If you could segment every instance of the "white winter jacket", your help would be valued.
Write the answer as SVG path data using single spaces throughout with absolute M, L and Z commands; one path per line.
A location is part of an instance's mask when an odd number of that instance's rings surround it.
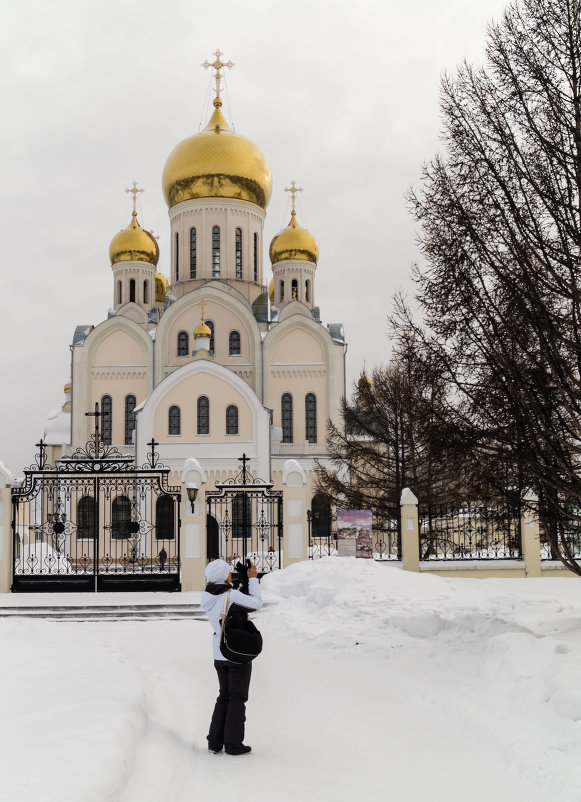
M 214 595 L 206 591 L 202 593 L 200 604 L 202 608 L 206 613 L 214 631 L 213 638 L 213 652 L 214 660 L 227 660 L 220 652 L 220 617 L 223 610 L 224 602 L 224 594 Z M 238 590 L 231 589 L 228 609 L 234 604 L 252 610 L 259 610 L 263 603 L 260 590 L 260 586 L 258 578 L 249 578 L 249 595 L 244 594 Z

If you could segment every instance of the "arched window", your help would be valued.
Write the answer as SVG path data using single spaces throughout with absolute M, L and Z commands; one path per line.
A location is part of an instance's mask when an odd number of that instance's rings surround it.
M 317 443 L 317 421 L 316 398 L 314 394 L 308 393 L 305 398 L 305 420 L 306 440 L 310 443 Z
M 118 302 L 121 306 L 122 302 L 122 283 L 120 279 L 118 282 Z
M 313 538 L 317 538 L 330 537 L 332 520 L 331 505 L 330 500 L 323 494 L 318 494 L 313 497 L 311 505 L 312 521 L 312 529 L 311 534 Z
M 181 435 L 181 412 L 179 406 L 172 406 L 169 408 L 168 419 L 168 435 Z
M 95 525 L 96 519 L 95 500 L 93 496 L 83 496 L 77 503 L 76 525 L 77 527 L 76 535 L 77 539 L 95 539 Z
M 240 333 L 235 330 L 230 332 L 229 337 L 229 355 L 240 355 Z
M 130 534 L 131 512 L 131 503 L 127 495 L 116 496 L 112 503 L 111 534 L 112 538 L 117 539 L 123 539 L 128 538 Z
M 133 395 L 127 395 L 125 401 L 125 444 L 132 444 L 133 440 L 133 432 L 135 428 L 135 415 L 136 397 Z
M 112 442 L 112 400 L 110 395 L 104 395 L 101 400 L 101 438 L 103 442 L 110 445 Z
M 254 277 L 254 281 L 257 282 L 258 280 L 258 234 L 254 232 L 254 236 L 253 238 L 254 242 L 253 255 Z
M 184 331 L 179 331 L 177 339 L 177 356 L 188 356 L 189 352 L 189 337 L 188 333 Z
M 238 408 L 234 405 L 229 405 L 226 410 L 226 435 L 238 435 Z
M 197 275 L 197 232 L 195 227 L 190 229 L 190 279 L 195 279 Z
M 199 396 L 197 403 L 197 435 L 209 434 L 209 399 L 205 396 Z
M 159 497 L 156 502 L 156 534 L 155 536 L 157 540 L 171 540 L 175 539 L 175 512 L 173 499 L 169 496 L 164 495 Z
M 131 278 L 130 283 L 130 302 L 135 302 L 135 297 L 136 287 L 135 280 Z
M 214 340 L 214 325 L 213 321 L 209 320 L 204 321 L 208 327 L 211 331 L 210 341 L 209 348 L 209 353 L 212 354 L 214 353 L 214 349 L 215 345 Z
M 283 303 L 284 301 L 284 281 L 281 280 L 280 283 L 280 303 Z
M 293 402 L 292 395 L 288 393 L 282 394 L 281 405 L 281 418 L 283 434 L 282 441 L 284 443 L 293 443 Z
M 176 282 L 179 281 L 179 234 L 180 233 L 176 232 L 175 237 L 175 278 Z
M 251 537 L 252 516 L 251 499 L 244 493 L 237 493 L 232 500 L 232 537 L 236 539 L 247 539 Z
M 219 226 L 213 226 L 212 231 L 212 277 L 220 277 L 220 230 Z
M 236 279 L 242 279 L 242 231 L 240 228 L 236 228 L 235 235 L 235 259 Z
M 149 284 L 147 280 L 144 280 L 143 287 L 143 300 L 144 304 L 148 304 L 149 302 Z
M 298 300 L 298 283 L 296 279 L 293 279 L 292 282 L 291 300 Z
M 311 300 L 310 295 L 310 281 L 306 279 L 305 284 L 305 302 L 309 304 Z

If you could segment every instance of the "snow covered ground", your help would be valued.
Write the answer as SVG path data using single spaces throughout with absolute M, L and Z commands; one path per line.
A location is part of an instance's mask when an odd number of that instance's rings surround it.
M 265 639 L 265 653 L 255 662 L 245 740 L 254 747 L 251 755 L 237 758 L 207 753 L 205 735 L 216 691 L 208 624 L 196 620 L 114 621 L 78 623 L 18 619 L 0 621 L 2 656 L 0 663 L 0 801 L 5 802 L 182 802 L 214 798 L 260 802 L 388 799 L 392 802 L 489 802 L 580 802 L 581 792 L 581 584 L 574 579 L 445 579 L 402 572 L 397 566 L 347 558 L 328 558 L 295 565 L 262 580 L 264 595 L 272 604 L 256 617 Z

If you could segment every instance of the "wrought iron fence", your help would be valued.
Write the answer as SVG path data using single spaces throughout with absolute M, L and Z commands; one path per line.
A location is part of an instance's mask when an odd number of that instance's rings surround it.
M 420 560 L 487 560 L 520 559 L 522 555 L 520 528 L 520 509 L 494 503 L 475 503 L 467 502 L 459 505 L 419 504 L 419 526 Z
M 399 509 L 394 508 L 391 515 L 383 518 L 379 522 L 374 516 L 372 539 L 372 549 L 373 559 L 377 561 L 401 560 L 401 538 Z M 313 511 L 307 510 L 308 534 L 308 559 L 314 559 L 337 555 L 337 514 L 331 514 L 323 521 L 314 521 Z
M 573 558 L 577 559 L 581 559 L 581 520 L 576 515 L 566 522 L 555 522 L 551 525 L 554 527 L 554 536 L 559 544 L 566 544 L 570 553 Z M 549 536 L 549 523 L 540 519 L 539 524 L 540 548 L 541 560 L 546 561 L 559 559 L 557 554 L 554 553 Z

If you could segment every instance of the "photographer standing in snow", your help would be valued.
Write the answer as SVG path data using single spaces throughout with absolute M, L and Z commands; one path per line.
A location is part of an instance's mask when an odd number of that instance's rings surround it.
M 216 701 L 207 738 L 209 751 L 217 753 L 224 748 L 227 754 L 234 755 L 246 754 L 251 751 L 251 747 L 244 744 L 245 705 L 247 700 L 253 662 L 233 662 L 223 655 L 220 646 L 222 623 L 221 618 L 223 613 L 230 612 L 234 605 L 237 612 L 247 617 L 249 611 L 258 610 L 263 606 L 256 566 L 251 564 L 247 568 L 248 578 L 248 593 L 233 589 L 231 584 L 232 576 L 230 565 L 226 561 L 219 559 L 211 562 L 206 566 L 205 575 L 208 583 L 201 597 L 201 607 L 206 613 L 214 631 L 213 638 L 213 649 L 214 665 L 219 679 L 219 695 Z M 239 564 L 238 569 L 245 571 L 246 567 Z

